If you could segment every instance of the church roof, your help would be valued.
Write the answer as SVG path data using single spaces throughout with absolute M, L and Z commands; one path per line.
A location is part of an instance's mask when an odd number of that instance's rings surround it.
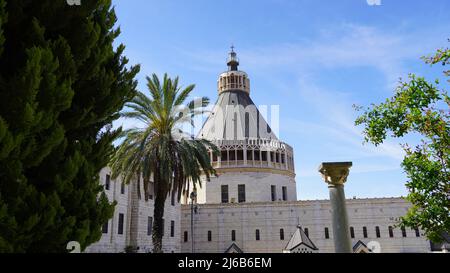
M 240 140 L 248 138 L 258 138 L 278 140 L 277 136 L 274 134 L 261 113 L 247 93 L 240 90 L 232 90 L 220 93 L 217 101 L 203 127 L 199 132 L 198 137 L 210 140 Z
M 225 251 L 225 253 L 243 253 L 243 251 L 233 242 Z
M 318 250 L 318 249 L 305 233 L 301 227 L 297 225 L 297 228 L 285 248 L 287 250 L 291 250 L 295 249 L 299 245 L 303 244 L 314 250 Z
M 228 59 L 228 71 L 223 73 L 219 76 L 218 85 L 219 96 L 208 118 L 199 132 L 197 137 L 212 140 L 233 140 L 256 139 L 278 140 L 277 136 L 272 131 L 272 130 L 261 113 L 252 100 L 249 95 L 250 91 L 250 82 L 246 73 L 238 69 L 239 62 L 233 46 Z
M 356 253 L 367 253 L 371 252 L 370 248 L 369 250 L 366 244 L 360 240 L 353 246 L 353 252 Z

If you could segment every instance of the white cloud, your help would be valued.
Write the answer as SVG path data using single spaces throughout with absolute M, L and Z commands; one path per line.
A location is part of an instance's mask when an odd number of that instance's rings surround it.
M 385 77 L 388 88 L 392 89 L 400 77 L 405 77 L 408 70 L 404 66 L 405 61 L 412 60 L 418 60 L 421 56 L 433 51 L 447 39 L 441 35 L 446 32 L 438 29 L 422 31 L 417 30 L 415 33 L 407 32 L 400 26 L 390 32 L 384 32 L 374 27 L 352 24 L 344 24 L 324 29 L 318 33 L 316 37 L 294 43 L 287 42 L 250 48 L 237 48 L 241 60 L 245 60 L 245 66 L 248 71 L 287 70 L 303 74 L 318 73 L 321 69 L 330 68 L 371 67 L 381 72 Z M 201 71 L 214 71 L 218 67 L 222 67 L 225 58 L 223 50 L 210 50 L 200 49 L 188 50 L 179 46 L 176 51 L 185 58 L 194 59 L 197 65 L 193 69 Z M 427 40 L 426 44 L 422 40 Z
M 331 139 L 338 139 L 342 142 L 349 144 L 356 150 L 361 150 L 372 156 L 387 156 L 400 161 L 404 155 L 402 148 L 395 142 L 387 140 L 382 144 L 376 147 L 370 144 L 363 145 L 363 138 L 360 130 L 354 124 L 357 114 L 352 108 L 350 104 L 355 100 L 344 93 L 333 90 L 325 90 L 304 79 L 300 79 L 299 92 L 301 97 L 302 103 L 306 103 L 314 108 L 321 124 L 316 133 L 319 134 L 327 133 Z

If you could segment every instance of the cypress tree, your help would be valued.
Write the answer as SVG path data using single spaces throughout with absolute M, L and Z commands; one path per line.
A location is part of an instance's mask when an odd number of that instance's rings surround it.
M 112 143 L 121 131 L 111 129 L 111 122 L 118 118 L 118 113 L 125 103 L 135 95 L 136 89 L 135 77 L 139 70 L 138 66 L 127 67 L 128 60 L 123 56 L 124 45 L 114 48 L 113 43 L 121 31 L 115 28 L 116 16 L 110 0 L 81 1 L 80 6 L 69 6 L 65 0 L 0 0 L 0 252 L 66 252 L 66 244 L 70 241 L 78 241 L 83 249 L 100 238 L 102 225 L 113 215 L 114 204 L 109 203 L 99 183 L 99 172 L 107 163 L 114 148 Z

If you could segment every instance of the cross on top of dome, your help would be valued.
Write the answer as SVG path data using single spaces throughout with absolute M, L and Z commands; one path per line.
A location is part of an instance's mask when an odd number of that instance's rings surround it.
M 231 51 L 227 60 L 228 70 L 231 71 L 238 71 L 239 60 L 238 60 L 236 52 L 234 52 L 234 45 L 231 46 Z

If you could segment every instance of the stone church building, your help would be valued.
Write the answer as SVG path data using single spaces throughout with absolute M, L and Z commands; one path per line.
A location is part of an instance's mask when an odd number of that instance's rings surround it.
M 165 205 L 163 246 L 165 252 L 210 252 L 221 253 L 228 252 L 301 253 L 334 252 L 330 200 L 297 200 L 293 148 L 277 137 L 258 108 L 254 104 L 250 95 L 250 80 L 246 72 L 238 70 L 239 62 L 235 53 L 232 49 L 227 60 L 228 70 L 220 74 L 217 83 L 218 99 L 197 137 L 214 142 L 220 150 L 220 156 L 210 156 L 218 175 L 202 183 L 202 187 L 197 187 L 194 194 L 182 197 L 181 204 L 169 195 Z M 398 219 L 406 213 L 410 205 L 403 198 L 370 198 L 366 199 L 350 199 L 346 201 L 351 242 L 354 252 L 431 252 L 430 243 L 419 229 L 397 228 Z M 90 246 L 85 252 L 124 252 L 127 247 L 139 252 L 150 252 L 152 248 L 151 235 L 153 208 L 153 197 L 150 193 L 148 202 L 137 198 L 136 184 L 124 185 L 119 181 L 111 181 L 109 168 L 105 168 L 100 174 L 108 199 L 117 201 L 116 213 L 103 228 L 103 235 L 100 241 Z

